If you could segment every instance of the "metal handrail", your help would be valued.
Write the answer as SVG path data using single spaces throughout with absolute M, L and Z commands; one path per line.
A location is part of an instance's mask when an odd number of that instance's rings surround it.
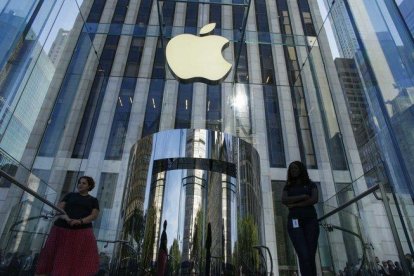
M 62 215 L 65 214 L 64 210 L 58 207 L 48 200 L 44 198 L 39 194 L 21 183 L 13 177 L 8 174 L 2 170 L 0 168 L 0 177 L 2 177 L 6 179 L 16 186 L 34 197 L 58 212 L 58 215 Z
M 270 250 L 267 246 L 261 245 L 256 245 L 252 247 L 256 249 L 257 249 L 261 252 L 260 248 L 261 249 L 265 249 L 268 255 L 269 255 L 271 267 L 270 275 L 272 276 L 273 274 L 273 262 L 272 255 Z M 266 265 L 267 267 L 267 264 Z
M 135 257 L 138 257 L 138 253 L 137 251 L 129 241 L 125 240 L 108 240 L 99 239 L 95 240 L 98 242 L 107 243 L 104 246 L 105 249 L 109 244 L 110 243 L 115 243 L 113 244 L 119 243 L 126 246 L 134 253 Z
M 13 231 L 15 226 L 19 225 L 19 224 L 33 220 L 42 218 L 45 219 L 51 219 L 55 217 L 55 215 L 52 211 L 52 213 L 44 214 L 27 218 L 20 220 L 17 221 L 12 224 L 9 231 Z
M 348 201 L 342 205 L 327 213 L 318 219 L 319 222 L 324 220 L 329 217 L 339 212 L 347 207 L 363 198 L 368 195 L 379 189 L 379 184 L 376 184 L 359 195 Z
M 343 227 L 331 224 L 321 224 L 322 227 L 329 232 L 331 232 L 335 229 L 339 230 L 354 236 L 357 237 L 361 244 L 362 250 L 362 255 L 360 267 L 356 273 L 356 275 L 359 275 L 361 272 L 364 266 L 367 262 L 366 251 L 366 245 L 364 242 L 364 241 L 361 236 L 357 233 Z

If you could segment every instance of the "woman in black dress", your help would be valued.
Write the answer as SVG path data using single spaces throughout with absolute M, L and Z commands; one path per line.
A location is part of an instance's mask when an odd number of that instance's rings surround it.
M 313 205 L 318 202 L 318 192 L 317 187 L 310 179 L 306 168 L 302 162 L 298 161 L 294 161 L 289 166 L 287 176 L 287 182 L 283 190 L 282 197 L 282 203 L 288 207 L 289 211 L 287 227 L 288 233 L 298 256 L 300 269 L 302 276 L 317 276 L 315 259 L 319 233 L 319 226 L 316 211 Z

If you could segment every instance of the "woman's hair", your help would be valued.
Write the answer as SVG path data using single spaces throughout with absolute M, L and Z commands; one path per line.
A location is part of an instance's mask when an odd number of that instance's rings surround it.
M 81 179 L 85 179 L 87 182 L 89 187 L 88 190 L 89 191 L 93 190 L 95 186 L 95 182 L 93 178 L 89 176 L 82 176 L 78 179 L 78 183 L 79 183 Z
M 310 180 L 307 170 L 304 164 L 300 161 L 294 161 L 289 164 L 289 165 L 287 173 L 287 185 L 291 185 L 295 180 L 301 180 L 301 183 L 308 183 Z M 299 176 L 295 179 L 291 174 L 291 169 L 290 169 L 292 164 L 293 164 L 299 167 Z

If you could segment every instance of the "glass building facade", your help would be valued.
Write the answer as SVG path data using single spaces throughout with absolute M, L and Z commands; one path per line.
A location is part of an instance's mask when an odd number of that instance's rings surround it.
M 171 149 L 192 153 L 191 158 L 204 160 L 217 144 L 217 160 L 230 160 L 227 154 L 231 143 L 219 143 L 212 134 L 205 142 L 200 133 L 218 133 L 246 145 L 252 151 L 239 151 L 238 173 L 230 177 L 222 172 L 224 163 L 215 163 L 215 174 L 203 167 L 188 167 L 187 155 L 179 155 L 190 178 L 180 181 L 184 188 L 182 230 L 169 234 L 171 271 L 185 274 L 193 262 L 194 250 L 206 242 L 206 228 L 200 228 L 199 219 L 216 221 L 212 231 L 233 237 L 256 229 L 255 247 L 268 249 L 269 255 L 252 253 L 251 258 L 261 260 L 256 272 L 271 271 L 280 275 L 290 275 L 298 270 L 295 254 L 286 232 L 287 211 L 280 199 L 289 163 L 295 160 L 303 161 L 320 192 L 317 208 L 321 229 L 317 259 L 319 274 L 334 275 L 340 270 L 376 272 L 375 258 L 405 263 L 404 253 L 413 253 L 414 193 L 414 120 L 413 116 L 414 42 L 407 23 L 396 2 L 383 0 L 365 1 L 266 0 L 213 2 L 132 0 L 9 0 L 0 2 L 0 163 L 2 170 L 55 204 L 67 193 L 75 190 L 77 177 L 91 175 L 98 183 L 92 193 L 100 200 L 101 211 L 94 228 L 99 250 L 111 258 L 111 271 L 114 275 L 151 268 L 154 264 L 162 219 L 157 208 L 167 204 L 175 186 L 160 184 L 179 176 L 175 170 L 159 170 L 154 177 L 154 166 L 160 166 L 165 156 L 153 157 L 152 142 L 161 136 L 167 142 L 156 145 L 164 155 Z M 0 249 L 3 255 L 38 254 L 51 224 L 50 207 L 1 177 L 0 182 Z M 171 38 L 183 33 L 198 34 L 201 27 L 216 22 L 214 33 L 231 41 L 222 56 L 233 65 L 232 71 L 220 84 L 198 82 L 179 83 L 166 65 L 165 48 Z M 214 251 L 214 274 L 239 272 L 237 259 L 229 260 L 238 248 L 213 240 L 222 249 Z M 206 179 L 215 182 L 227 177 L 230 195 L 204 189 Z M 223 214 L 248 205 L 246 213 L 259 214 L 245 221 L 232 214 Z M 201 208 L 208 198 L 221 194 L 221 208 Z M 191 133 L 177 149 L 172 135 L 167 140 L 164 133 Z M 154 208 L 136 208 L 135 203 L 146 199 Z M 231 193 L 247 202 L 236 208 Z M 131 167 L 131 161 L 138 155 L 146 162 Z M 146 180 L 151 174 L 150 193 L 146 194 Z M 235 223 L 240 233 L 227 233 L 232 231 Z M 250 200 L 258 193 L 261 200 Z M 355 198 L 359 199 L 351 204 L 341 207 Z M 199 269 L 206 265 L 199 261 Z
M 414 4 L 412 1 L 406 0 L 402 0 L 404 1 L 397 1 L 398 6 L 403 17 L 413 37 L 414 37 Z

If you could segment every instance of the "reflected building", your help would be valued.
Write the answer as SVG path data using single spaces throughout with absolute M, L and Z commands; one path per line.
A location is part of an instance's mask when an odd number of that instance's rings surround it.
M 346 100 L 352 127 L 354 133 L 360 156 L 363 169 L 365 173 L 376 176 L 371 178 L 368 177 L 367 182 L 369 186 L 375 185 L 374 179 L 378 179 L 377 177 L 381 170 L 375 169 L 379 166 L 383 168 L 382 164 L 378 142 L 375 138 L 375 134 L 370 117 L 368 104 L 364 94 L 363 84 L 359 76 L 357 66 L 354 59 L 346 58 L 336 58 L 335 63 L 340 81 Z M 379 178 L 384 181 L 384 177 Z
M 35 29 L 26 23 L 28 19 L 36 17 L 36 3 L 27 3 L 19 8 L 9 1 L 1 7 L 0 22 L 2 31 L 0 35 L 0 46 L 2 50 L 0 56 L 0 148 L 0 157 L 2 164 L 7 163 L 3 170 L 21 180 L 30 183 L 30 174 L 28 169 L 22 168 L 20 162 L 23 157 L 24 152 L 36 123 L 36 119 L 40 116 L 43 102 L 45 101 L 48 89 L 52 81 L 55 70 L 47 55 L 44 51 L 41 42 L 37 39 Z M 23 194 L 6 180 L 0 191 L 0 217 L 1 222 L 0 227 L 2 232 L 7 223 L 17 214 L 12 206 L 17 206 L 21 200 Z M 37 213 L 41 210 L 37 209 L 26 214 Z M 44 194 L 45 190 L 39 190 L 39 194 Z M 39 241 L 36 247 L 42 246 Z M 31 206 L 26 209 L 30 210 Z
M 412 1 L 408 0 L 403 0 L 401 1 L 400 1 L 398 6 L 405 21 L 413 37 L 414 37 L 414 4 Z
M 2 68 L 2 79 L 15 86 L 31 87 L 39 97 L 31 101 L 41 112 L 23 120 L 31 123 L 30 135 L 16 158 L 22 166 L 35 173 L 57 193 L 56 202 L 66 193 L 74 190 L 76 177 L 90 174 L 97 184 L 91 195 L 98 197 L 102 207 L 100 218 L 94 223 L 97 240 L 110 240 L 114 243 L 99 242 L 99 250 L 112 255 L 115 270 L 120 274 L 139 269 L 154 269 L 164 220 L 168 221 L 168 249 L 173 248 L 178 271 L 202 273 L 206 268 L 208 242 L 214 274 L 239 274 L 241 268 L 258 270 L 244 272 L 251 275 L 273 265 L 280 274 L 293 273 L 297 266 L 286 232 L 287 211 L 280 201 L 289 163 L 301 159 L 308 169 L 312 180 L 320 184 L 320 200 L 331 205 L 318 208 L 319 216 L 344 202 L 335 198 L 339 188 L 356 182 L 363 191 L 369 186 L 360 178 L 364 173 L 346 106 L 346 101 L 330 50 L 326 32 L 320 30 L 322 21 L 317 0 L 256 0 L 240 3 L 206 3 L 175 1 L 84 0 L 71 30 L 57 24 L 66 20 L 66 11 L 79 9 L 75 0 L 52 3 L 38 2 L 27 10 L 39 8 L 41 16 L 35 16 L 33 38 L 52 46 L 50 55 L 61 54 L 52 80 L 32 87 L 28 84 L 40 80 L 34 75 L 19 79 Z M 230 46 L 223 51 L 224 58 L 233 65 L 233 71 L 220 83 L 181 83 L 174 78 L 165 61 L 165 46 L 172 37 L 184 33 L 198 34 L 199 29 L 211 22 L 217 23 L 214 33 L 230 40 Z M 335 255 L 330 252 L 329 241 L 341 252 L 346 249 L 344 234 L 336 232 L 331 240 L 323 239 L 320 273 L 333 273 L 347 262 L 345 254 Z M 34 62 L 35 70 L 43 70 L 42 54 L 34 55 L 33 46 L 21 56 L 22 64 Z M 385 256 L 392 260 L 397 254 L 394 248 L 386 247 L 390 240 L 377 241 Z M 348 45 L 347 56 L 355 54 L 355 36 L 345 37 L 340 42 Z M 22 127 L 16 122 L 0 122 L 0 129 L 10 133 Z M 258 257 L 257 245 L 268 247 L 270 254 L 265 261 Z M 13 147 L 4 136 L 0 142 L 3 151 L 13 153 Z M 25 100 L 16 97 L 17 110 L 28 110 Z M 63 38 L 67 36 L 64 51 L 58 50 Z M 59 34 L 48 41 L 45 37 L 50 33 Z M 31 37 L 25 37 L 23 45 L 30 45 Z M 7 17 L 10 10 L 4 8 L 0 14 Z M 390 73 L 384 81 L 395 83 Z M 375 231 L 382 226 L 368 224 Z M 15 52 L 19 52 L 19 46 L 10 46 Z M 22 66 L 16 73 L 23 74 Z M 18 1 L 8 0 L 16 5 Z
M 260 195 L 260 176 L 246 178 L 240 175 L 243 170 L 247 176 L 253 176 L 260 166 L 258 154 L 250 144 L 228 134 L 207 130 L 178 129 L 160 132 L 147 137 L 138 142 L 131 150 L 130 171 L 127 184 L 128 190 L 125 191 L 126 202 L 134 203 L 128 199 L 134 196 L 128 192 L 143 182 L 133 177 L 136 166 L 141 166 L 142 152 L 151 152 L 150 158 L 143 161 L 153 166 L 152 174 L 147 174 L 144 209 L 145 227 L 142 243 L 141 267 L 151 270 L 151 264 L 157 261 L 160 233 L 164 219 L 172 225 L 177 221 L 179 226 L 168 232 L 168 239 L 177 240 L 181 255 L 179 256 L 180 274 L 203 274 L 209 261 L 217 271 L 229 274 L 238 274 L 240 265 L 255 272 L 250 254 L 255 251 L 252 247 L 263 242 L 262 212 L 262 203 Z M 123 223 L 123 233 L 135 233 L 138 226 L 133 227 L 128 217 Z M 140 212 L 140 206 L 124 204 L 123 210 L 129 212 L 133 209 Z M 168 152 L 162 151 L 162 144 L 177 150 Z M 152 141 L 152 149 L 144 150 L 150 141 Z M 173 177 L 170 171 L 178 171 L 178 177 Z M 177 209 L 172 216 L 171 208 Z M 246 227 L 250 231 L 243 231 Z
M 2 137 L 0 144 L 1 148 L 8 148 L 7 153 L 17 160 L 21 160 L 23 153 L 40 112 L 55 71 L 54 66 L 38 42 L 32 41 L 24 44 L 30 49 L 30 51 L 26 48 L 19 53 L 15 64 L 21 70 L 12 71 L 16 72 L 14 81 L 18 81 L 18 85 L 7 83 L 0 83 L 0 89 L 7 93 L 1 93 L 1 114 L 3 125 L 8 124 L 7 128 L 4 127 L 0 129 Z M 36 61 L 31 60 L 27 63 L 20 62 L 20 60 L 25 60 L 29 52 L 35 53 L 36 57 Z M 35 94 L 31 91 L 39 91 Z
M 339 1 L 335 4 L 331 4 L 333 2 L 325 1 L 330 10 L 331 18 L 335 18 L 335 24 L 332 25 L 335 29 L 334 34 L 336 40 L 338 44 L 338 48 L 341 57 L 346 58 L 351 58 L 354 56 L 358 46 L 357 37 L 354 32 L 350 31 L 353 29 L 352 22 L 347 15 L 347 9 L 344 1 Z
M 411 157 L 413 153 L 411 132 L 414 127 L 414 122 L 409 114 L 413 103 L 412 93 L 414 85 L 414 46 L 412 34 L 410 30 L 410 16 L 412 1 L 380 1 L 365 2 L 350 0 L 352 1 L 342 1 L 345 8 L 342 15 L 350 21 L 352 28 L 348 28 L 349 35 L 356 36 L 357 42 L 354 55 L 350 57 L 355 65 L 354 71 L 358 74 L 363 89 L 361 95 L 366 103 L 367 117 L 362 125 L 366 124 L 365 129 L 369 129 L 367 137 L 360 139 L 366 143 L 359 148 L 361 158 L 365 164 L 370 164 L 364 167 L 366 181 L 371 184 L 380 182 L 385 184 L 387 191 L 393 198 L 390 204 L 395 204 L 395 211 L 391 212 L 397 225 L 393 231 L 393 241 L 401 240 L 401 247 L 398 251 L 401 259 L 405 252 L 413 252 L 412 242 L 414 238 L 411 212 L 413 204 L 414 189 Z M 336 29 L 344 23 L 335 17 L 330 17 Z M 380 219 L 382 225 L 389 222 Z M 393 224 L 390 214 L 387 219 Z
M 69 31 L 63 29 L 59 29 L 58 33 L 48 53 L 48 55 L 51 61 L 56 68 L 61 56 L 62 55 L 69 36 Z

